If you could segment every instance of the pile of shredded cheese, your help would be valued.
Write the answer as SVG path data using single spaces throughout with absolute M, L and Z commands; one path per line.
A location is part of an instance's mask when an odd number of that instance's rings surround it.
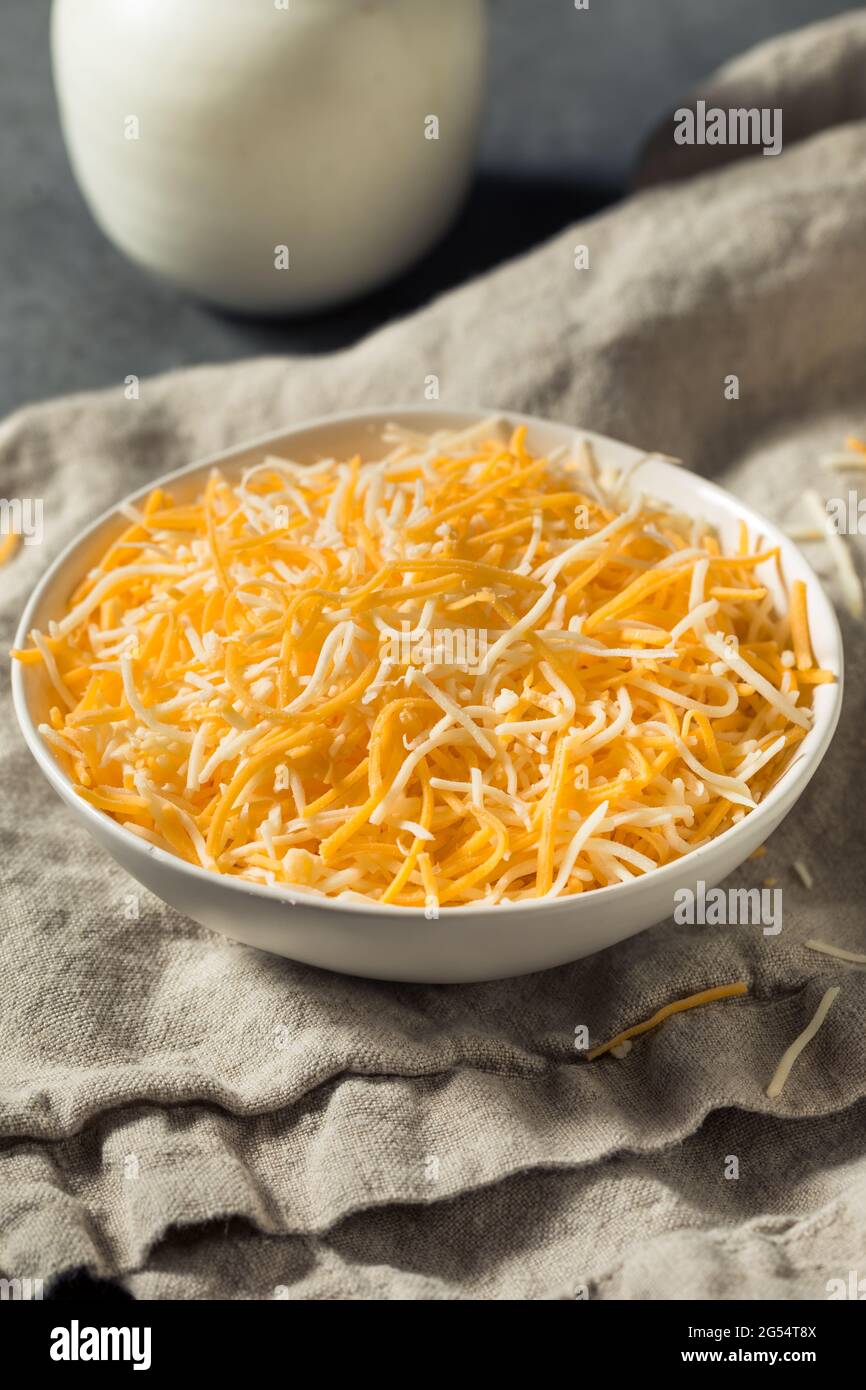
M 789 614 L 779 615 L 755 570 L 778 555 L 742 530 L 736 553 L 724 554 L 710 527 L 628 490 L 628 479 L 604 477 L 588 445 L 542 459 L 529 454 L 523 429 L 503 438 L 494 420 L 468 430 L 423 437 L 389 426 L 377 462 L 324 460 L 313 466 L 269 456 L 234 481 L 214 471 L 199 499 L 187 505 L 154 491 L 71 597 L 68 611 L 15 657 L 44 665 L 58 698 L 41 730 L 84 799 L 148 842 L 217 872 L 333 897 L 431 909 L 558 897 L 620 883 L 669 863 L 719 834 L 761 802 L 811 725 L 811 688 L 832 679 L 812 658 L 804 586 L 793 585 Z

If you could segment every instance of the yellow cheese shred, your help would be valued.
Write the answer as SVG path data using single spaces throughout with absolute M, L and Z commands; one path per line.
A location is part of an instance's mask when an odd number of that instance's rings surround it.
M 13 558 L 18 548 L 20 541 L 20 537 L 18 533 L 13 531 L 9 531 L 4 534 L 0 534 L 0 566 L 6 563 Z
M 759 566 L 772 570 L 779 553 L 742 529 L 729 550 L 712 528 L 605 475 L 587 444 L 552 459 L 531 452 L 524 428 L 509 432 L 491 419 L 465 430 L 422 436 L 391 425 L 376 456 L 307 464 L 269 455 L 233 478 L 214 471 L 199 495 L 154 493 L 130 510 L 98 565 L 79 578 L 63 612 L 14 657 L 44 668 L 52 706 L 42 734 L 81 796 L 141 838 L 208 870 L 263 884 L 423 911 L 557 898 L 629 881 L 671 862 L 728 829 L 760 802 L 791 761 L 811 724 L 814 692 L 834 675 L 815 666 L 808 637 L 805 589 L 794 589 L 790 612 L 777 611 Z
M 708 989 L 670 1003 L 659 1010 L 649 1019 L 625 1030 L 606 1042 L 588 1051 L 586 1057 L 588 1061 L 592 1061 L 637 1036 L 644 1034 L 675 1014 L 726 998 L 741 996 L 748 993 L 748 984 L 741 982 L 737 982 Z
M 815 667 L 811 644 L 806 603 L 806 585 L 804 581 L 796 579 L 791 586 L 791 605 L 790 609 L 792 636 L 797 668 L 800 672 L 809 671 Z

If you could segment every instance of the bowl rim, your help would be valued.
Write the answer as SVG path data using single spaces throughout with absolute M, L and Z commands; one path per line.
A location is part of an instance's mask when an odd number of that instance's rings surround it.
M 835 649 L 836 683 L 816 689 L 834 692 L 833 702 L 808 732 L 797 754 L 757 807 L 718 836 L 677 859 L 642 876 L 575 895 L 493 904 L 442 905 L 437 914 L 453 925 L 462 917 L 467 924 L 482 923 L 494 914 L 531 912 L 536 917 L 560 917 L 563 911 L 598 903 L 601 894 L 607 903 L 615 893 L 621 902 L 652 885 L 658 888 L 700 877 L 699 864 L 736 840 L 766 825 L 769 834 L 785 813 L 797 801 L 820 764 L 832 740 L 840 716 L 844 683 L 844 648 L 837 614 L 814 570 L 790 537 L 728 490 L 683 465 L 668 463 L 664 457 L 571 423 L 504 409 L 462 407 L 430 402 L 422 406 L 415 404 L 365 407 L 312 417 L 239 443 L 155 477 L 111 505 L 66 544 L 39 580 L 26 604 L 15 633 L 14 647 L 22 649 L 44 594 L 74 554 L 103 527 L 122 515 L 120 509 L 163 485 L 201 470 L 230 464 L 235 457 L 289 441 L 292 436 L 336 426 L 419 421 L 439 417 L 456 428 L 489 418 L 508 424 L 571 432 L 575 439 L 615 448 L 625 459 L 649 460 L 697 480 L 702 490 L 735 508 L 738 515 L 786 555 L 794 555 L 808 582 L 810 595 L 823 607 L 831 644 Z M 13 705 L 24 740 L 51 786 L 93 834 L 213 889 L 218 885 L 237 894 L 344 915 L 382 917 L 427 925 L 430 919 L 423 908 L 373 902 L 358 902 L 245 880 L 191 863 L 131 834 L 108 815 L 81 798 L 39 732 L 25 692 L 25 668 L 13 658 L 11 674 Z

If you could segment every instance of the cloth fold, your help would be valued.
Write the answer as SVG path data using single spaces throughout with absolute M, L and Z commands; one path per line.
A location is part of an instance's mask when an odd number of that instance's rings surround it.
M 8 1276 L 44 1278 L 83 1264 L 145 1298 L 542 1297 L 826 1297 L 827 1279 L 846 1276 L 866 1233 L 866 974 L 803 947 L 810 936 L 866 951 L 861 785 L 865 764 L 863 627 L 843 615 L 848 673 L 842 724 L 821 770 L 760 861 L 746 863 L 731 884 L 748 888 L 773 875 L 783 889 L 783 931 L 663 924 L 612 950 L 552 972 L 494 984 L 457 987 L 402 986 L 341 978 L 235 946 L 171 912 L 128 878 L 84 837 L 41 779 L 13 724 L 7 670 L 0 671 L 0 747 L 7 778 L 0 810 L 0 986 L 0 1269 Z M 866 424 L 862 305 L 866 300 L 866 124 L 861 87 L 844 76 L 866 60 L 866 19 L 857 13 L 765 45 L 707 83 L 707 92 L 752 91 L 759 105 L 784 82 L 785 129 L 802 133 L 777 159 L 753 156 L 695 174 L 670 125 L 651 144 L 641 193 L 345 352 L 316 360 L 267 359 L 143 380 L 138 401 L 117 390 L 26 408 L 0 426 L 0 492 L 44 499 L 45 539 L 1 570 L 0 636 L 8 649 L 25 597 L 49 559 L 100 509 L 179 464 L 301 418 L 337 408 L 419 400 L 433 372 L 446 403 L 544 413 L 679 456 L 781 522 L 796 521 L 805 485 L 846 493 L 850 482 L 817 472 L 817 457 Z M 599 1042 L 680 995 L 742 978 L 750 995 L 672 1018 L 623 1057 L 585 1062 L 573 1045 L 580 1024 Z M 763 1092 L 778 1059 L 833 982 L 843 992 L 777 1101 Z M 822 105 L 813 76 L 814 57 L 835 97 Z M 797 858 L 812 868 L 811 893 L 790 869 Z M 589 247 L 589 270 L 575 270 L 575 245 Z M 737 400 L 724 393 L 731 373 L 740 381 Z

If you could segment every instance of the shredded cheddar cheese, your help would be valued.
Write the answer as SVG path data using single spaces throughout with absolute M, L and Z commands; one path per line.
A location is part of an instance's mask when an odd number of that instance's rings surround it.
M 797 876 L 805 888 L 811 891 L 814 886 L 814 879 L 808 867 L 803 861 L 798 859 L 792 862 L 792 867 Z
M 4 533 L 0 533 L 0 566 L 11 560 L 17 551 L 20 540 L 19 534 L 11 530 Z
M 833 957 L 850 963 L 866 965 L 866 954 L 855 952 L 826 943 L 822 942 L 817 939 L 812 938 L 807 940 L 804 944 L 807 949 Z
M 766 1089 L 766 1095 L 771 1099 L 780 1096 L 794 1065 L 800 1054 L 820 1029 L 832 1005 L 840 992 L 840 987 L 834 985 L 825 992 L 811 1021 L 786 1050 L 781 1059 L 771 1080 Z
M 840 587 L 849 615 L 860 620 L 864 613 L 864 600 L 863 587 L 855 568 L 850 551 L 843 536 L 835 530 L 832 520 L 822 499 L 813 489 L 806 489 L 803 494 L 803 501 L 811 519 L 812 527 L 826 544 L 837 574 Z
M 210 870 L 317 894 L 424 909 L 556 898 L 624 882 L 672 861 L 718 835 L 755 807 L 781 774 L 811 724 L 811 692 L 828 674 L 814 667 L 802 590 L 789 615 L 777 613 L 758 571 L 779 557 L 741 530 L 735 553 L 727 554 L 709 527 L 604 477 L 587 445 L 573 457 L 534 457 L 520 428 L 508 439 L 488 420 L 471 429 L 424 438 L 390 426 L 378 462 L 328 460 L 309 466 L 268 456 L 234 480 L 214 472 L 197 500 L 177 502 L 158 489 L 140 506 L 124 508 L 128 524 L 70 597 L 68 609 L 15 658 L 44 665 L 55 703 L 40 730 L 83 798 L 145 841 Z
M 630 1044 L 630 1040 L 651 1030 L 673 1015 L 722 999 L 741 996 L 748 993 L 748 985 L 742 981 L 708 989 L 682 999 L 673 1001 L 659 1010 L 649 1019 L 622 1032 L 603 1044 L 599 1045 L 587 1052 L 586 1057 L 589 1062 L 609 1052 L 624 1056 L 619 1050 L 626 1044 Z
M 791 604 L 790 608 L 792 636 L 797 668 L 799 672 L 809 671 L 816 666 L 812 654 L 806 602 L 806 585 L 804 581 L 796 579 L 791 586 Z
M 866 470 L 866 443 L 855 436 L 851 435 L 845 440 L 843 449 L 823 456 L 820 461 L 822 468 L 829 470 Z

